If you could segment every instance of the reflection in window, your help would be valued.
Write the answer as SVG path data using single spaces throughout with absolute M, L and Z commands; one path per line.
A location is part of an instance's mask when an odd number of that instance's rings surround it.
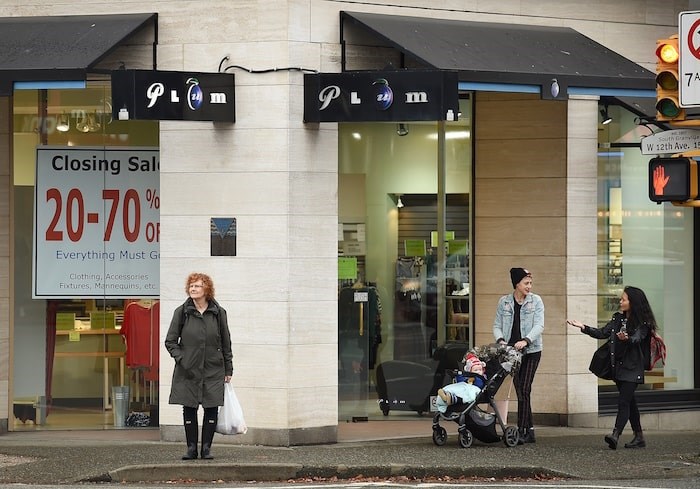
M 614 120 L 608 125 L 599 125 L 598 182 L 598 326 L 606 324 L 619 306 L 619 298 L 625 285 L 641 287 L 648 297 L 670 352 L 666 365 L 647 373 L 644 389 L 688 389 L 694 387 L 692 346 L 693 342 L 693 208 L 675 207 L 669 204 L 657 205 L 648 198 L 648 161 L 653 156 L 642 155 L 637 143 L 655 127 L 635 125 L 636 115 L 618 106 L 611 106 L 607 109 Z

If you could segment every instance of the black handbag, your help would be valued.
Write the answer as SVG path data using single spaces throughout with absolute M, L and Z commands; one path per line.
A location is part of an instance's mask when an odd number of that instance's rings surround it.
M 589 366 L 589 370 L 598 377 L 603 379 L 612 380 L 612 370 L 610 346 L 610 341 L 606 341 L 602 346 L 595 351 L 592 358 Z

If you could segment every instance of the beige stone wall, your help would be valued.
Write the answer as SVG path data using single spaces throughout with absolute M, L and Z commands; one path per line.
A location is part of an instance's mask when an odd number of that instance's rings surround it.
M 11 134 L 10 135 L 11 108 L 10 97 L 0 97 L 0 433 L 7 431 L 8 427 L 9 406 L 10 364 L 10 281 L 12 267 L 10 260 L 11 239 L 10 208 L 11 183 L 10 176 Z
M 303 73 L 295 71 L 256 74 L 235 68 L 237 122 L 232 125 L 161 123 L 161 294 L 163 311 L 170 311 L 183 300 L 182 283 L 188 271 L 201 270 L 212 275 L 217 287 L 217 297 L 230 313 L 234 353 L 234 384 L 245 410 L 250 432 L 232 442 L 279 444 L 334 440 L 337 421 L 337 278 L 337 135 L 335 125 L 305 126 L 302 121 Z M 213 71 L 224 56 L 230 57 L 226 64 L 239 65 L 252 70 L 292 67 L 319 69 L 321 45 L 295 41 L 300 37 L 308 40 L 308 11 L 300 12 L 293 3 L 282 7 L 283 15 L 268 15 L 276 6 L 260 3 L 258 10 L 228 2 L 226 11 L 209 12 L 201 33 L 183 27 L 192 20 L 189 13 L 172 12 L 160 17 L 160 69 Z M 209 257 L 208 227 L 210 217 L 235 217 L 237 221 L 237 258 Z M 180 406 L 167 405 L 173 363 L 166 353 L 161 358 L 161 423 L 165 439 L 182 437 Z M 164 316 L 161 321 L 164 328 L 170 318 Z
M 542 296 L 545 306 L 544 354 L 533 387 L 533 411 L 540 413 L 566 413 L 565 395 L 567 366 L 566 331 L 563 326 L 566 315 L 567 169 L 567 103 L 562 101 L 541 101 L 538 95 L 489 93 L 479 92 L 476 96 L 475 133 L 477 142 L 474 159 L 475 172 L 474 209 L 474 289 L 476 293 L 474 313 L 476 344 L 493 342 L 492 327 L 498 297 L 513 292 L 508 270 L 512 267 L 525 267 L 533 273 L 534 292 Z
M 565 305 L 566 317 L 554 325 L 564 338 L 563 372 L 566 372 L 566 412 L 569 424 L 581 426 L 596 426 L 598 422 L 597 379 L 587 370 L 592 353 L 597 347 L 597 342 L 582 333 L 578 329 L 563 324 L 566 318 L 580 319 L 587 324 L 596 324 L 597 290 L 597 198 L 598 97 L 572 97 L 568 102 L 567 125 L 568 130 L 566 203 L 567 209 L 566 240 L 566 264 Z
M 582 425 L 597 425 L 597 382 L 587 369 L 596 342 L 565 325 L 566 318 L 576 318 L 595 325 L 597 284 L 596 264 L 598 97 L 571 97 L 568 102 L 541 101 L 538 96 L 511 94 L 477 93 L 475 126 L 477 142 L 474 161 L 476 174 L 474 267 L 476 296 L 474 317 L 477 344 L 493 341 L 491 329 L 497 298 L 512 291 L 508 269 L 513 266 L 527 267 L 533 274 L 534 292 L 542 296 L 545 304 L 545 327 L 543 356 L 533 387 L 533 409 L 537 420 L 553 414 L 548 421 L 556 421 L 557 415 L 567 415 L 561 422 Z

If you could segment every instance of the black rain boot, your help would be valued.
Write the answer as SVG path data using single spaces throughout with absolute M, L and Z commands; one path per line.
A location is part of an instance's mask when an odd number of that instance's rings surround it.
M 198 426 L 196 421 L 186 420 L 184 424 L 187 446 L 187 450 L 186 454 L 182 456 L 182 460 L 188 460 L 197 459 L 198 455 L 197 451 L 198 431 Z
M 618 440 L 621 433 L 617 428 L 614 428 L 611 434 L 604 437 L 605 442 L 606 442 L 611 449 L 616 450 L 618 444 Z
M 216 412 L 213 417 L 205 413 L 202 430 L 201 451 L 201 459 L 214 459 L 210 452 L 212 443 L 216 428 L 218 417 Z
M 634 432 L 634 436 L 632 440 L 624 445 L 625 448 L 645 448 L 646 444 L 642 430 Z
M 524 443 L 534 443 L 536 442 L 534 429 L 535 428 L 531 427 L 529 429 L 525 429 L 525 432 Z

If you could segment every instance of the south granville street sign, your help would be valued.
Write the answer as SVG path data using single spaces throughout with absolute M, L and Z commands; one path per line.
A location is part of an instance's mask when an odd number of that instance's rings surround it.
M 642 155 L 653 155 L 678 153 L 700 149 L 700 130 L 687 128 L 685 129 L 677 129 L 664 131 L 642 138 L 640 145 Z
M 373 71 L 308 74 L 304 75 L 304 122 L 438 121 L 443 120 L 456 120 L 459 109 L 457 72 L 447 71 L 407 71 Z
M 117 70 L 112 72 L 111 81 L 113 109 L 113 119 L 118 120 L 176 120 L 226 122 L 235 122 L 235 92 L 234 75 L 226 73 L 208 73 L 144 70 Z

